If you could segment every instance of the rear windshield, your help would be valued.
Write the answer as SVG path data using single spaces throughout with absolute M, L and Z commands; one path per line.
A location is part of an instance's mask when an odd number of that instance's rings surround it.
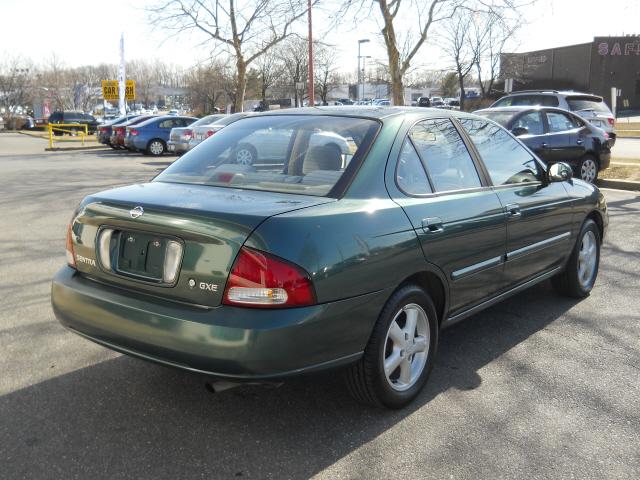
M 484 117 L 496 122 L 504 127 L 506 127 L 511 119 L 515 114 L 516 112 L 509 111 L 499 112 L 486 112 L 478 111 L 480 112 L 475 112 L 476 114 Z
M 609 114 L 611 113 L 609 109 L 605 103 L 600 98 L 594 97 L 567 97 L 566 99 L 568 104 L 571 111 L 576 111 L 593 110 L 597 112 Z
M 558 99 L 554 96 L 550 95 L 530 94 L 523 94 L 521 95 L 515 95 L 503 97 L 492 105 L 492 107 L 526 106 L 550 106 L 554 107 L 559 105 Z
M 376 120 L 347 117 L 283 115 L 244 118 L 224 128 L 176 161 L 153 181 L 196 184 L 321 196 L 326 196 L 343 175 L 352 175 L 361 157 L 377 133 L 380 124 Z
M 216 114 L 214 115 L 209 115 L 202 118 L 198 120 L 191 124 L 192 127 L 203 125 L 209 125 L 220 120 L 224 118 L 225 114 Z

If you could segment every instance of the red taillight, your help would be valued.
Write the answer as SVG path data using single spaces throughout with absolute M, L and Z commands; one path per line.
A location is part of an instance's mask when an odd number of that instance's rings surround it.
M 134 136 L 139 134 L 138 130 L 133 128 L 129 129 L 130 135 Z
M 607 119 L 610 126 L 614 126 L 615 124 L 615 119 L 611 117 L 608 117 Z
M 229 277 L 224 294 L 224 304 L 231 305 L 265 308 L 292 307 L 310 305 L 316 302 L 315 294 L 310 277 L 303 269 L 284 260 L 266 253 L 245 247 L 242 247 L 236 259 Z
M 183 132 L 183 137 L 186 139 L 188 139 L 192 137 L 192 130 L 188 129 Z
M 105 133 L 107 132 L 107 128 L 105 127 L 101 127 L 100 130 L 101 133 Z
M 66 243 L 66 256 L 68 265 L 75 269 L 76 268 L 75 251 L 74 253 L 73 241 L 72 222 L 69 223 L 67 230 Z
M 207 138 L 215 134 L 216 132 L 216 130 L 209 130 L 206 132 L 206 136 Z

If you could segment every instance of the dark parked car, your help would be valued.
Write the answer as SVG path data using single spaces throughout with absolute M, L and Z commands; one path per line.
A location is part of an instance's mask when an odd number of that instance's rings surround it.
M 419 97 L 417 101 L 417 106 L 420 107 L 431 107 L 431 101 L 429 97 Z
M 539 106 L 556 107 L 573 112 L 591 123 L 607 132 L 611 146 L 615 145 L 616 135 L 614 115 L 604 101 L 602 97 L 592 94 L 573 91 L 541 90 L 525 90 L 514 92 L 501 98 L 492 104 L 491 108 L 498 107 L 521 106 Z
M 572 178 L 571 168 L 561 162 L 548 168 L 512 135 L 483 117 L 437 109 L 338 107 L 299 109 L 248 116 L 226 127 L 176 161 L 150 182 L 109 190 L 85 197 L 68 225 L 67 265 L 56 274 L 52 287 L 52 305 L 57 318 L 71 331 L 109 348 L 158 363 L 210 375 L 214 390 L 229 386 L 229 382 L 264 382 L 344 366 L 349 387 L 355 398 L 370 404 L 399 409 L 419 394 L 433 368 L 440 330 L 549 277 L 562 293 L 578 298 L 588 296 L 598 273 L 600 245 L 608 223 L 606 202 L 596 186 Z M 231 152 L 247 138 L 267 129 L 290 135 L 277 165 L 260 168 L 235 163 Z M 353 156 L 345 163 L 338 150 L 310 142 L 314 132 L 328 132 L 354 143 Z
M 113 148 L 126 149 L 124 141 L 126 134 L 126 128 L 132 126 L 139 124 L 153 118 L 157 117 L 153 115 L 140 115 L 136 117 L 112 127 L 112 133 L 110 139 L 110 143 Z
M 92 115 L 74 111 L 55 111 L 49 116 L 48 123 L 51 124 L 86 124 L 89 134 L 96 133 L 99 123 Z M 74 127 L 60 127 L 66 130 L 76 130 Z M 60 136 L 64 134 L 64 132 L 54 132 L 54 134 Z M 77 130 L 84 130 L 79 128 Z
M 132 151 L 140 151 L 153 156 L 160 156 L 167 151 L 167 143 L 169 140 L 171 129 L 189 126 L 198 119 L 191 117 L 185 117 L 171 114 L 166 116 L 154 117 L 135 126 L 127 127 L 124 142 L 126 148 Z
M 565 162 L 572 166 L 577 176 L 583 180 L 593 183 L 597 178 L 598 172 L 609 167 L 611 154 L 608 134 L 601 129 L 572 113 L 558 108 L 532 107 L 521 106 L 483 109 L 475 113 L 497 122 L 515 135 L 544 161 L 549 165 L 560 161 Z
M 112 128 L 117 125 L 127 122 L 137 117 L 136 115 L 129 115 L 116 118 L 100 125 L 96 132 L 97 142 L 107 145 L 111 145 L 110 139 L 112 132 Z

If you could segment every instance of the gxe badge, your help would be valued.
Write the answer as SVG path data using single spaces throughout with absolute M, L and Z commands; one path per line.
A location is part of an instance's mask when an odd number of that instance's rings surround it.
M 129 213 L 132 218 L 137 218 L 143 215 L 144 211 L 143 207 L 139 206 L 136 207 L 129 211 Z

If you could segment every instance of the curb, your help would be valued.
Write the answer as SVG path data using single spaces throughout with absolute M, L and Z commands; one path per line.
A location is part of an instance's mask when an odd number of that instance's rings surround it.
M 633 181 L 617 179 L 597 179 L 596 183 L 599 187 L 616 189 L 632 191 L 640 191 L 640 181 Z
M 48 148 L 48 147 L 43 150 L 48 151 L 80 151 L 89 150 L 104 149 L 106 148 L 102 145 L 99 145 L 95 146 L 90 146 L 68 147 L 58 147 Z

